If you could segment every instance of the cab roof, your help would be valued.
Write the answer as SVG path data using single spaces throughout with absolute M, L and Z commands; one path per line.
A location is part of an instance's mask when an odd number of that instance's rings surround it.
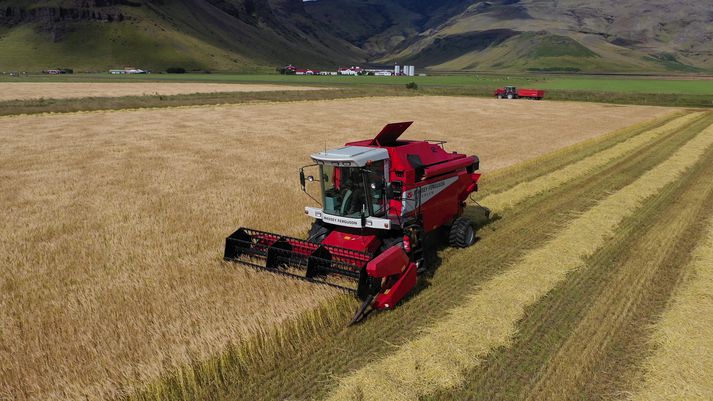
M 312 159 L 319 163 L 337 164 L 345 166 L 356 166 L 361 167 L 367 165 L 368 162 L 384 160 L 390 158 L 387 149 L 362 146 L 345 146 L 339 148 L 328 150 L 310 155 Z

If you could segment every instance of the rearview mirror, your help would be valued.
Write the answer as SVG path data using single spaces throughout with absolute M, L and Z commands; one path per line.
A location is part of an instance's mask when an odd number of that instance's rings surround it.
M 303 169 L 300 169 L 300 182 L 302 190 L 306 192 L 306 181 L 304 171 Z

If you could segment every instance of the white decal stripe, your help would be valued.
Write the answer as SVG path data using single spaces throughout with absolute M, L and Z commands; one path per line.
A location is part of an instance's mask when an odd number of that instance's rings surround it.
M 458 176 L 454 176 L 437 182 L 420 187 L 421 195 L 420 200 L 421 206 L 458 180 Z M 415 188 L 404 192 L 402 195 L 402 216 L 414 210 L 418 207 L 417 202 L 417 194 L 420 188 Z

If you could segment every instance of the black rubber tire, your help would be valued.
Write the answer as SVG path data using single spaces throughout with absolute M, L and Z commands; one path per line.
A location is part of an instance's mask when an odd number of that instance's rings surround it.
M 471 223 L 467 218 L 459 217 L 453 223 L 450 229 L 449 238 L 449 243 L 451 247 L 464 248 L 471 246 L 475 241 L 475 231 Z
M 307 241 L 314 243 L 320 243 L 328 236 L 331 231 L 329 228 L 324 226 L 321 222 L 317 220 L 312 225 L 308 233 Z

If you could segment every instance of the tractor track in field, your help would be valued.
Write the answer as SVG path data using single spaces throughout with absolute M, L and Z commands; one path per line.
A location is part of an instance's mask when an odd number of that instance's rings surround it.
M 713 186 L 709 178 L 713 170 L 713 150 L 709 149 L 706 156 L 700 160 L 693 171 L 667 187 L 660 196 L 648 203 L 637 213 L 626 220 L 609 244 L 588 259 L 586 268 L 576 271 L 568 280 L 526 311 L 525 317 L 518 325 L 517 335 L 511 347 L 501 348 L 490 354 L 481 365 L 467 374 L 469 379 L 461 389 L 436 393 L 429 400 L 590 400 L 611 399 L 628 390 L 629 380 L 647 353 L 648 329 L 661 312 L 684 271 L 688 258 L 705 231 L 706 217 L 713 215 Z
M 289 348 L 289 354 L 279 355 L 271 361 L 251 367 L 250 372 L 243 369 L 226 372 L 223 379 L 226 384 L 207 386 L 192 395 L 198 399 L 306 399 L 323 395 L 335 383 L 335 377 L 367 364 L 393 351 L 395 347 L 408 341 L 423 327 L 436 320 L 450 308 L 458 305 L 475 286 L 500 272 L 502 267 L 514 261 L 526 252 L 543 244 L 550 232 L 573 218 L 573 214 L 587 209 L 599 199 L 625 186 L 673 153 L 679 146 L 697 132 L 666 135 L 607 165 L 561 186 L 524 201 L 519 207 L 482 230 L 481 241 L 472 251 L 444 252 L 449 263 L 438 270 L 429 288 L 394 311 L 373 316 L 366 324 L 347 330 L 340 327 L 329 327 L 314 336 L 301 339 L 299 345 Z M 468 266 L 475 260 L 478 266 Z M 699 120 L 688 126 L 701 124 Z M 550 216 L 545 221 L 541 216 Z M 459 261 L 465 266 L 456 266 Z

